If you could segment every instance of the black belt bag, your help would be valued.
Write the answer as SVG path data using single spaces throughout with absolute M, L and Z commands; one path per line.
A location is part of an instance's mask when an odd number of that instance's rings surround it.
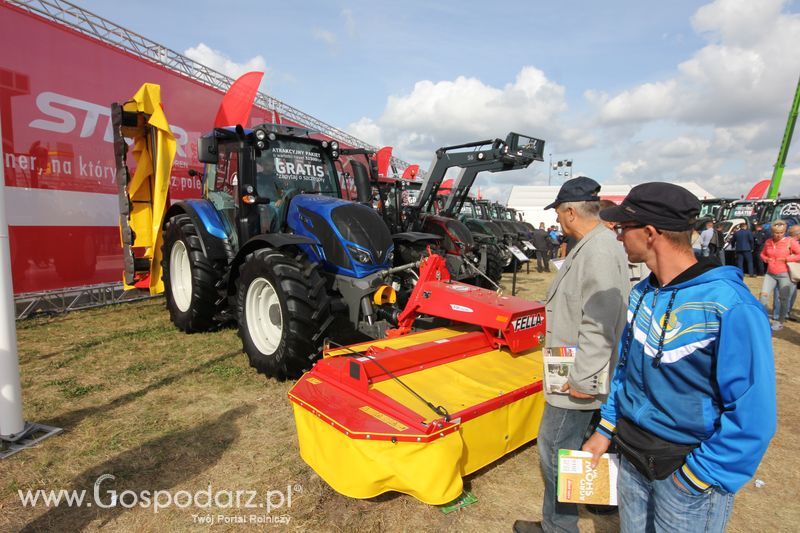
M 699 445 L 681 445 L 664 440 L 641 428 L 623 417 L 617 421 L 616 433 L 613 439 L 622 455 L 644 476 L 651 481 L 665 479 L 684 464 L 686 456 Z

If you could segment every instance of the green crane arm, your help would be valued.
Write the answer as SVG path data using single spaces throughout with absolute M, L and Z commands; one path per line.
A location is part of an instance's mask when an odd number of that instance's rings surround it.
M 799 78 L 792 106 L 789 115 L 782 142 L 774 169 L 769 188 L 767 192 L 767 198 L 772 199 L 777 198 L 788 152 L 798 115 L 798 110 L 800 107 L 800 78 Z

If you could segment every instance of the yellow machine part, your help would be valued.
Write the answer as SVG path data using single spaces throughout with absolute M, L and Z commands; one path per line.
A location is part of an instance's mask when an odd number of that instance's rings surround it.
M 336 490 L 349 497 L 368 498 L 390 491 L 406 493 L 426 503 L 436 505 L 448 503 L 460 495 L 463 487 L 462 477 L 472 473 L 537 437 L 544 406 L 543 392 L 537 392 L 462 423 L 457 431 L 427 443 L 378 440 L 354 439 L 326 423 L 303 407 L 293 403 L 301 454 L 304 460 Z M 491 350 L 485 353 L 401 376 L 405 383 L 435 405 L 442 405 L 452 414 L 543 379 L 541 350 L 515 355 L 498 350 Z M 376 389 L 430 420 L 436 417 L 431 410 L 392 379 L 373 385 Z
M 160 85 L 145 83 L 123 107 L 125 111 L 143 113 L 149 116 L 146 127 L 139 129 L 140 133 L 133 138 L 132 154 L 136 163 L 136 168 L 133 176 L 127 185 L 127 190 L 132 206 L 129 218 L 129 225 L 136 235 L 135 247 L 146 247 L 144 257 L 150 259 L 150 294 L 158 294 L 164 291 L 161 269 L 162 225 L 168 201 L 172 167 L 176 151 L 176 142 L 161 105 Z

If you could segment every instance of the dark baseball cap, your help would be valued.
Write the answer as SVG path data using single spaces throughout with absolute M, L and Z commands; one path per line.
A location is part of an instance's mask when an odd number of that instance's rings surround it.
M 580 176 L 567 181 L 562 185 L 554 202 L 545 207 L 545 209 L 555 208 L 562 203 L 568 202 L 589 201 L 599 201 L 600 198 L 598 194 L 601 188 L 600 184 L 590 178 L 584 176 Z
M 651 182 L 638 185 L 632 188 L 620 205 L 600 211 L 600 219 L 611 222 L 637 222 L 641 224 L 651 225 L 658 229 L 673 231 L 682 231 L 691 229 L 700 211 L 701 205 L 697 197 L 686 189 L 674 184 L 662 182 Z

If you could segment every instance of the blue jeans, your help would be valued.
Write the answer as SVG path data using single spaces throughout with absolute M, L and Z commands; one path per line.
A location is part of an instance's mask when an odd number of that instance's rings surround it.
M 776 274 L 766 273 L 760 293 L 760 301 L 768 313 L 769 296 L 774 292 L 773 301 L 773 310 L 772 315 L 773 319 L 781 322 L 785 322 L 789 309 L 788 305 L 790 298 L 793 285 L 790 280 L 788 273 Z
M 796 301 L 797 293 L 797 287 L 794 283 L 790 285 L 788 300 L 787 303 L 787 316 L 792 314 L 793 308 Z M 779 290 L 774 290 L 773 307 L 773 315 L 772 313 L 773 320 L 778 320 L 778 316 L 780 307 Z
M 752 251 L 749 250 L 745 251 L 735 251 L 737 267 L 744 272 L 744 264 L 747 263 L 747 269 L 746 274 L 750 275 L 754 275 L 756 273 L 754 271 Z
M 545 489 L 542 510 L 542 526 L 545 532 L 571 532 L 578 533 L 578 505 L 557 502 L 557 455 L 559 449 L 579 450 L 582 445 L 585 434 L 593 415 L 594 411 L 590 410 L 585 411 L 559 408 L 546 404 L 541 422 L 537 443 L 544 480 Z
M 734 495 L 714 487 L 707 492 L 697 495 L 691 494 L 683 488 L 677 487 L 671 475 L 663 480 L 650 481 L 637 471 L 635 467 L 622 456 L 618 481 L 618 498 L 620 517 L 620 529 L 621 533 L 692 532 L 724 532 L 733 507 Z

